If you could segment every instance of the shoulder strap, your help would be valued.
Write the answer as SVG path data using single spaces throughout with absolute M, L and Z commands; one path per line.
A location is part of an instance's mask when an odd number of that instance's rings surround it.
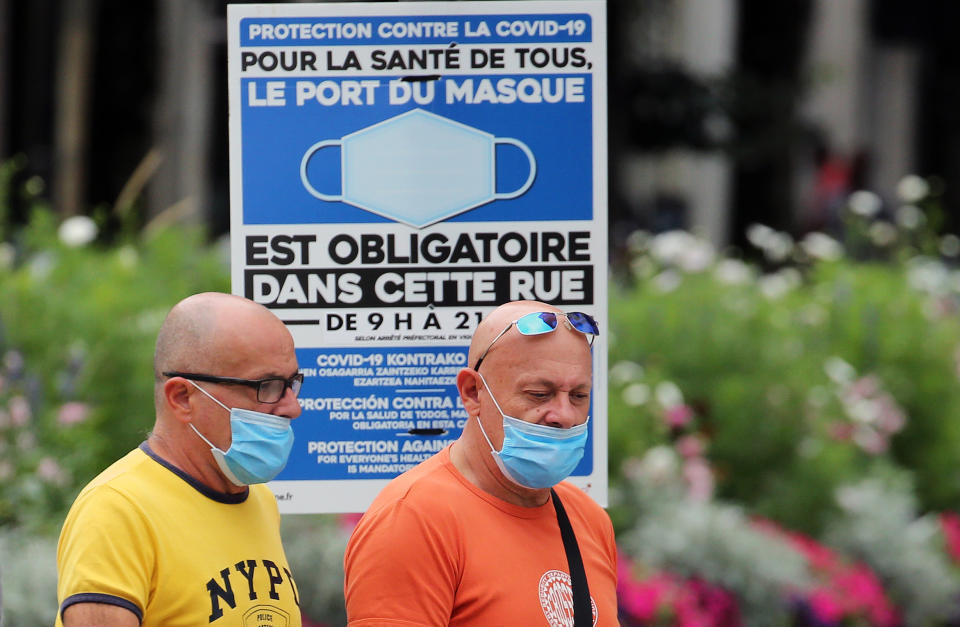
M 555 490 L 551 488 L 551 498 L 555 508 L 563 542 L 570 574 L 573 600 L 574 618 L 574 627 L 592 627 L 593 623 L 592 609 L 588 584 L 581 555 L 575 535 L 564 508 Z

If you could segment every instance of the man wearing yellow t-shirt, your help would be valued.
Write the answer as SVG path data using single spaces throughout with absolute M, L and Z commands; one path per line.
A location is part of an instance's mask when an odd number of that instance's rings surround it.
M 282 322 L 263 306 L 234 295 L 206 293 L 185 298 L 170 311 L 159 332 L 154 360 L 156 424 L 145 442 L 95 477 L 78 496 L 66 518 L 58 546 L 58 627 L 95 626 L 187 627 L 197 625 L 299 627 L 301 623 L 297 590 L 280 541 L 278 509 L 273 495 L 264 484 L 284 467 L 294 439 L 289 423 L 301 413 L 297 397 L 302 381 L 291 336 Z
M 592 383 L 591 343 L 599 330 L 589 314 L 561 311 L 539 302 L 523 301 L 500 306 L 477 327 L 469 351 L 469 367 L 459 371 L 456 384 L 469 418 L 459 440 L 388 484 L 358 523 L 345 552 L 345 594 L 349 625 L 399 625 L 477 627 L 508 625 L 563 627 L 570 625 L 617 626 L 616 553 L 613 529 L 607 514 L 580 489 L 564 481 L 583 455 Z

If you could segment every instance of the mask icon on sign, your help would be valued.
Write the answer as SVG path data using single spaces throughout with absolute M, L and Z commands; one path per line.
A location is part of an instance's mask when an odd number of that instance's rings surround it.
M 307 150 L 301 161 L 300 176 L 305 189 L 316 198 L 330 202 L 341 201 L 401 223 L 421 228 L 495 200 L 516 198 L 527 192 L 533 183 L 536 173 L 536 161 L 529 147 L 517 139 L 500 137 L 420 109 L 415 109 L 336 139 L 328 139 L 316 143 Z M 516 191 L 496 192 L 496 147 L 501 144 L 514 146 L 524 153 L 529 163 L 529 173 L 525 182 Z M 322 148 L 340 146 L 341 194 L 321 193 L 310 181 L 308 166 L 313 156 Z

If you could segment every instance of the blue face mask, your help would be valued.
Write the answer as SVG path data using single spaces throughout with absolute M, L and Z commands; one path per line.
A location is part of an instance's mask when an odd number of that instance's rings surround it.
M 285 467 L 292 448 L 294 437 L 290 419 L 256 411 L 238 408 L 230 409 L 199 386 L 191 381 L 194 386 L 230 413 L 231 432 L 232 438 L 231 445 L 226 452 L 215 446 L 196 429 L 191 422 L 190 426 L 198 436 L 211 447 L 211 452 L 222 473 L 235 485 L 240 486 L 269 482 Z
M 483 376 L 478 373 L 503 420 L 504 439 L 500 452 L 496 451 L 486 434 L 478 415 L 477 420 L 484 437 L 487 441 L 498 467 L 507 478 L 520 486 L 537 489 L 552 487 L 570 475 L 582 458 L 587 438 L 587 422 L 568 429 L 564 429 L 531 423 L 504 414 Z

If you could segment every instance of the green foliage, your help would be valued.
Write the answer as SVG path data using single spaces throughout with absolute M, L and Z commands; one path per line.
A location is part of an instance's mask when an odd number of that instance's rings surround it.
M 57 611 L 56 581 L 56 538 L 48 536 L 38 536 L 7 528 L 0 527 L 0 585 L 2 589 L 2 625 L 13 626 L 53 625 Z
M 955 617 L 957 597 L 960 580 L 944 546 L 940 523 L 934 515 L 918 516 L 912 488 L 903 476 L 886 478 L 879 477 L 864 480 L 857 484 L 842 487 L 836 496 L 843 514 L 830 522 L 825 536 L 831 545 L 868 564 L 885 582 L 891 598 L 903 610 L 905 625 L 948 624 Z
M 297 583 L 301 610 L 305 616 L 328 625 L 343 625 L 347 623 L 343 592 L 344 575 L 343 558 L 351 528 L 341 516 L 328 515 L 285 515 L 282 520 L 282 531 L 285 553 Z
M 28 226 L 0 245 L 0 450 L 0 480 L 0 526 L 13 524 L 56 529 L 77 490 L 101 470 L 142 441 L 154 423 L 152 357 L 156 334 L 168 309 L 181 298 L 203 290 L 229 291 L 228 267 L 219 249 L 207 245 L 199 231 L 174 227 L 140 239 L 122 242 L 108 248 L 71 237 L 68 226 L 80 226 L 95 235 L 95 225 L 84 217 L 58 226 L 51 212 L 38 202 Z
M 677 457 L 668 447 L 657 446 L 641 459 L 632 459 L 625 469 L 623 479 L 613 496 L 621 506 L 643 513 L 618 533 L 618 547 L 648 569 L 665 570 L 683 577 L 699 577 L 736 594 L 745 625 L 789 625 L 789 606 L 784 601 L 784 590 L 799 590 L 809 587 L 812 579 L 803 557 L 782 541 L 753 527 L 742 508 L 729 504 L 689 499 L 684 493 Z
M 960 410 L 956 360 L 960 339 L 957 292 L 953 291 L 950 271 L 938 261 L 918 257 L 905 264 L 860 262 L 843 259 L 814 261 L 763 276 L 733 260 L 704 264 L 689 272 L 657 266 L 656 242 L 651 242 L 636 261 L 637 279 L 633 285 L 613 287 L 611 317 L 610 457 L 615 477 L 622 463 L 656 445 L 694 434 L 705 443 L 718 494 L 797 530 L 816 533 L 836 507 L 832 496 L 836 486 L 895 466 L 914 473 L 922 510 L 960 508 L 960 480 L 955 472 L 955 452 L 960 449 L 960 422 L 948 419 Z M 676 407 L 686 407 L 692 416 L 684 425 L 669 424 Z M 736 273 L 722 271 L 731 262 L 741 265 Z

